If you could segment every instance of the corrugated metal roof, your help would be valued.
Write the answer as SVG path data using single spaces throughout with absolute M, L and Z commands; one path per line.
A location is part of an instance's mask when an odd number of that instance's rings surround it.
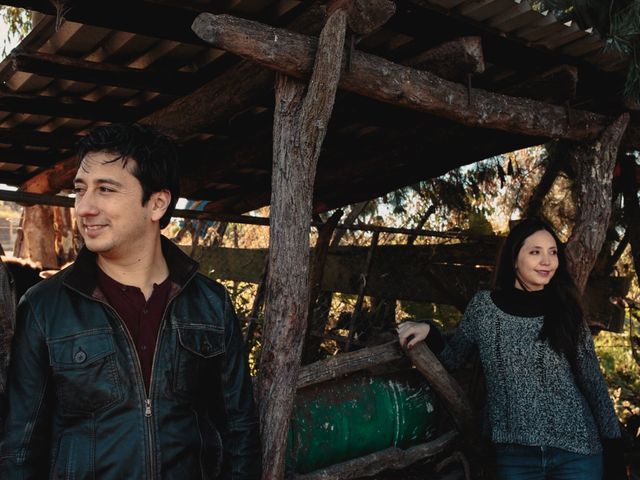
M 527 0 L 424 0 L 424 2 L 449 13 L 483 24 L 508 38 L 521 42 L 530 47 L 538 47 L 570 56 L 583 58 L 588 62 L 606 71 L 618 71 L 626 69 L 629 60 L 617 52 L 605 51 L 605 43 L 598 33 L 591 28 L 586 30 L 580 29 L 576 22 L 569 21 L 564 22 L 549 11 L 534 11 Z

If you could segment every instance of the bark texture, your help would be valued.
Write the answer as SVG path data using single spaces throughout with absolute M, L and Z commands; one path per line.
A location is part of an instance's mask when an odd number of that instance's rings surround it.
M 258 379 L 259 408 L 263 446 L 263 480 L 283 479 L 287 432 L 292 408 L 306 327 L 309 299 L 309 228 L 311 223 L 313 186 L 317 161 L 333 106 L 342 63 L 342 55 L 346 30 L 346 11 L 338 10 L 330 16 L 321 34 L 312 76 L 307 89 L 303 83 L 285 76 L 278 76 L 276 82 L 276 99 L 274 125 L 274 140 L 269 261 L 263 333 L 263 346 Z
M 612 210 L 612 178 L 621 139 L 629 122 L 629 114 L 625 113 L 604 131 L 598 140 L 589 145 L 578 145 L 570 153 L 570 162 L 576 173 L 575 182 L 578 186 L 575 224 L 567 244 L 566 251 L 569 270 L 580 293 L 584 292 L 590 272 L 603 245 Z

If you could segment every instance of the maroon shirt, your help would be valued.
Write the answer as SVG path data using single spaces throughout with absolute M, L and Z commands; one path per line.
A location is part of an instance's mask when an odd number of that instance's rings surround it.
M 152 294 L 147 302 L 142 292 L 138 287 L 124 285 L 114 280 L 98 268 L 98 286 L 110 304 L 124 322 L 133 340 L 139 359 L 147 393 L 149 392 L 152 366 L 158 332 L 164 311 L 167 304 L 171 283 L 169 277 L 160 284 L 154 284 Z

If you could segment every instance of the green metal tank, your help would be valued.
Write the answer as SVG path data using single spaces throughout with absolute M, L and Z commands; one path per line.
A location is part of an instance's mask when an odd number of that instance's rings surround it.
M 291 423 L 288 434 L 288 470 L 298 473 L 304 473 L 391 447 L 403 448 L 422 443 L 433 437 L 436 429 L 436 397 L 422 377 L 415 370 L 387 376 L 353 375 L 341 380 L 327 382 L 298 391 L 294 405 Z

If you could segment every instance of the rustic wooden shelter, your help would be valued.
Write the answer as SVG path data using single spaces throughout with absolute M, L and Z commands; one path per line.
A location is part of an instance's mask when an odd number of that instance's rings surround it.
M 336 0 L 325 2 L 286 0 L 147 0 L 98 2 L 30 0 L 0 1 L 38 12 L 34 29 L 0 65 L 0 181 L 20 188 L 24 193 L 53 194 L 68 188 L 74 172 L 73 144 L 87 129 L 102 122 L 135 121 L 155 125 L 175 137 L 181 147 L 184 197 L 208 200 L 207 213 L 242 213 L 270 203 L 271 222 L 263 353 L 258 386 L 267 479 L 281 478 L 284 466 L 284 439 L 298 374 L 309 303 L 316 293 L 309 283 L 309 227 L 312 214 L 378 196 L 395 189 L 498 154 L 556 139 L 571 142 L 570 157 L 579 182 L 584 185 L 569 250 L 573 271 L 582 290 L 601 246 L 611 211 L 611 177 L 618 152 L 640 148 L 638 113 L 628 109 L 621 95 L 627 60 L 603 49 L 603 39 L 592 29 L 560 21 L 550 13 L 533 11 L 526 0 Z

